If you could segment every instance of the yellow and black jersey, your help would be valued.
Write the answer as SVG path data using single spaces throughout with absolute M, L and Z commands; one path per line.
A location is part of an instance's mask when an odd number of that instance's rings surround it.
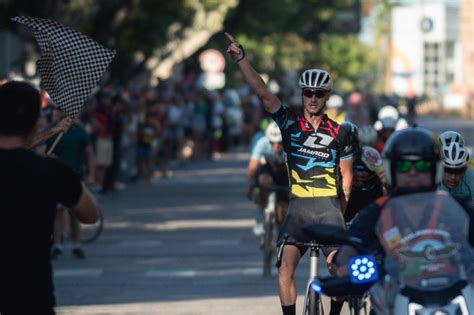
M 282 133 L 283 143 L 284 148 L 287 154 L 287 159 L 290 178 L 291 197 L 302 198 L 327 197 L 333 197 L 337 196 L 339 160 L 352 159 L 353 149 L 350 143 L 346 131 L 325 115 L 316 131 L 309 122 L 303 117 L 298 115 L 289 108 L 281 106 L 279 110 L 271 115 L 280 128 Z

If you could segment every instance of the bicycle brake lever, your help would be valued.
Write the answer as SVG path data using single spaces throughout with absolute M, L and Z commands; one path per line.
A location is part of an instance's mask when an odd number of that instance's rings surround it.
M 275 265 L 278 269 L 281 265 L 281 260 L 283 253 L 284 246 L 285 246 L 288 240 L 289 236 L 287 234 L 284 238 L 283 242 L 280 245 L 278 249 L 277 255 L 277 259 Z

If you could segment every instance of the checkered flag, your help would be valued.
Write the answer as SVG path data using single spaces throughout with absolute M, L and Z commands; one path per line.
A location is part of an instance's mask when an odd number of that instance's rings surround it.
M 75 117 L 113 59 L 115 52 L 108 49 L 84 35 L 70 28 L 63 26 L 56 22 L 34 17 L 17 16 L 11 20 L 25 25 L 32 29 L 40 49 L 41 56 L 37 63 L 38 69 L 44 89 L 48 92 L 53 102 L 70 117 Z

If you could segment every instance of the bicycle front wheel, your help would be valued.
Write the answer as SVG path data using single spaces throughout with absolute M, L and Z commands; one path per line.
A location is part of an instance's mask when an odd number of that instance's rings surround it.
M 97 222 L 92 224 L 82 224 L 81 222 L 80 227 L 81 231 L 80 238 L 81 242 L 86 243 L 94 242 L 94 241 L 98 239 L 102 232 L 104 223 L 103 218 L 102 211 L 99 211 L 98 218 Z
M 308 289 L 305 306 L 303 313 L 303 315 L 323 315 L 322 307 L 321 303 L 320 296 L 312 290 L 308 288 Z

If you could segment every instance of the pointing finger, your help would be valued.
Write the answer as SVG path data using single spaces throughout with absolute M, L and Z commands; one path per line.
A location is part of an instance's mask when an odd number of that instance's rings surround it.
M 224 33 L 229 40 L 233 43 L 236 42 L 236 41 L 232 35 L 227 32 Z

